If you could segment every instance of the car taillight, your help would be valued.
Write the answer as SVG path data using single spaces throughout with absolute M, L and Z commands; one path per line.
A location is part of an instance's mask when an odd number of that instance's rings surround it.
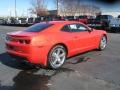
M 19 43 L 23 44 L 25 42 L 23 40 L 19 40 Z
M 30 40 L 19 40 L 19 43 L 22 44 L 30 44 Z
M 30 40 L 25 40 L 26 45 L 27 44 L 30 44 Z

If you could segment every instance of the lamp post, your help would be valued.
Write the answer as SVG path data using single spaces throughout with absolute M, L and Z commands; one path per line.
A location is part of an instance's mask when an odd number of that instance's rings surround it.
M 59 10 L 58 12 L 59 8 L 59 1 L 57 0 L 57 16 L 58 14 Z
M 12 11 L 10 8 L 8 9 L 9 17 L 11 17 L 11 12 L 12 14 L 11 10 Z
M 17 17 L 16 5 L 16 0 L 15 1 L 15 17 Z

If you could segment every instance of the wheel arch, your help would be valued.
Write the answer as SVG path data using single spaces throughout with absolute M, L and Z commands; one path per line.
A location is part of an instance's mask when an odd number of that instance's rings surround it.
M 68 56 L 68 48 L 66 44 L 62 43 L 57 43 L 53 45 L 50 50 L 54 47 L 58 45 L 60 45 L 64 47 L 66 51 L 66 52 Z
M 105 35 L 107 42 L 108 40 L 107 41 L 108 38 L 106 33 L 105 33 L 101 34 L 101 35 L 98 47 L 96 48 L 100 51 L 101 51 L 100 48 L 100 44 L 102 37 L 104 37 Z
M 60 45 L 64 47 L 66 51 L 66 58 L 68 55 L 68 50 L 67 46 L 63 43 L 57 43 L 53 45 L 50 49 L 47 56 L 47 59 L 49 55 L 51 50 L 55 47 L 55 46 Z M 46 62 L 47 67 L 51 69 L 51 67 L 49 65 L 48 58 Z
M 108 38 L 106 34 L 101 35 L 104 36 L 105 36 L 108 41 Z

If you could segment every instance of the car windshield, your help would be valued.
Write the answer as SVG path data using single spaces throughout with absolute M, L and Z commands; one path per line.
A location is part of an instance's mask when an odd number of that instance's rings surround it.
M 26 29 L 25 31 L 28 32 L 39 32 L 53 25 L 54 24 L 44 23 L 39 23 L 34 25 L 33 25 Z

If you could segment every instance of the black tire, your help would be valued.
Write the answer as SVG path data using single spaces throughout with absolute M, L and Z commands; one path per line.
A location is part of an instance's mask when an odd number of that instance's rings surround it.
M 61 45 L 57 45 L 53 47 L 50 51 L 48 55 L 48 68 L 53 69 L 59 69 L 64 63 L 66 59 L 67 53 L 65 48 L 63 48 L 65 47 Z M 59 48 L 62 52 L 63 50 L 64 55 L 65 53 L 64 61 L 63 59 L 61 64 L 57 66 L 52 63 L 54 59 L 54 63 L 55 61 L 55 57 L 52 56 L 54 52 L 58 50 Z
M 98 50 L 101 51 L 105 49 L 107 45 L 107 38 L 104 34 L 101 38 Z M 104 43 L 104 44 L 103 45 L 103 43 Z

